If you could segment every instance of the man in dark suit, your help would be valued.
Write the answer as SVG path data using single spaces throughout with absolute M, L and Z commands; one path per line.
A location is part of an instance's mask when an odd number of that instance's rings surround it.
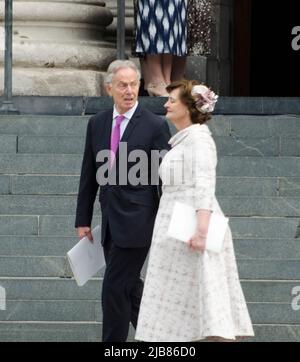
M 169 149 L 168 141 L 170 137 L 169 127 L 166 121 L 141 107 L 138 103 L 138 96 L 140 81 L 140 74 L 134 63 L 127 61 L 115 61 L 109 66 L 105 82 L 107 91 L 114 101 L 113 109 L 101 112 L 90 118 L 87 128 L 85 149 L 82 165 L 75 224 L 79 238 L 86 236 L 92 241 L 91 228 L 94 201 L 100 184 L 99 200 L 101 205 L 102 219 L 102 241 L 106 262 L 106 268 L 103 281 L 102 292 L 103 326 L 101 339 L 105 342 L 121 342 L 126 341 L 130 322 L 136 327 L 143 286 L 140 274 L 150 246 L 155 218 L 159 202 L 159 195 L 157 182 L 151 185 L 151 180 L 157 180 L 158 167 L 151 162 L 151 153 Z M 138 162 L 129 154 L 133 151 L 138 151 L 142 154 L 147 156 L 148 164 L 143 160 L 143 164 Z M 109 162 L 101 155 L 110 149 Z

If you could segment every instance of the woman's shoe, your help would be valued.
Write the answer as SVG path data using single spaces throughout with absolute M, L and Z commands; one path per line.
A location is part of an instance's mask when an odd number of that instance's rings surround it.
M 149 96 L 162 97 L 167 97 L 169 96 L 166 90 L 166 86 L 168 86 L 164 83 L 149 83 L 147 88 L 146 89 L 149 95 Z

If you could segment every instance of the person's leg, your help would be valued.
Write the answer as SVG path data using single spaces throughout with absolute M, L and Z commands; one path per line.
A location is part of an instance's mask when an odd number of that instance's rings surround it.
M 171 80 L 172 82 L 175 81 L 183 79 L 185 77 L 185 73 L 187 57 L 185 56 L 174 56 L 173 59 L 172 67 Z
M 146 91 L 149 83 L 149 73 L 147 67 L 146 60 L 143 56 L 143 58 L 140 58 L 140 64 L 142 77 L 144 81 L 144 88 Z
M 132 307 L 131 312 L 131 322 L 134 328 L 136 329 L 138 318 L 139 311 L 140 307 L 140 303 L 142 298 L 144 284 L 142 280 L 139 278 L 136 283 L 131 293 L 131 303 Z
M 164 78 L 162 66 L 162 55 L 160 54 L 147 54 L 145 58 L 145 63 L 147 74 L 149 78 L 149 82 L 153 83 L 157 83 L 164 82 Z
M 171 75 L 172 71 L 173 63 L 174 56 L 171 54 L 162 54 L 163 73 L 166 85 L 169 85 L 171 82 Z
M 141 292 L 137 292 L 140 287 L 140 273 L 148 252 L 148 248 L 132 248 L 128 249 L 117 247 L 112 241 L 107 260 L 107 264 L 103 282 L 102 293 L 103 327 L 102 338 L 103 342 L 125 342 L 128 335 L 130 320 L 136 325 L 137 316 L 140 300 L 138 296 Z
M 145 56 L 144 67 L 144 73 L 147 79 L 147 84 L 146 88 L 149 94 L 155 96 L 161 96 L 166 94 L 165 87 L 166 82 L 164 76 L 163 71 L 162 54 L 148 54 Z

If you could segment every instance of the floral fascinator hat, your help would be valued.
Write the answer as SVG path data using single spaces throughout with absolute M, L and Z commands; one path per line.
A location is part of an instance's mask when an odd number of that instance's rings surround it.
M 213 112 L 216 102 L 217 104 L 218 96 L 214 92 L 204 85 L 195 85 L 192 89 L 191 93 L 195 100 L 197 110 L 202 113 L 204 114 Z

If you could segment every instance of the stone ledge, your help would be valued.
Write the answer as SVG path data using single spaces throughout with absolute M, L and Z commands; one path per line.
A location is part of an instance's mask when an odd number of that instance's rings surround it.
M 94 114 L 100 110 L 108 109 L 112 104 L 111 99 L 107 97 L 61 96 L 56 95 L 54 89 L 53 96 L 16 96 L 12 98 L 15 105 L 22 114 L 65 115 L 73 115 Z M 295 97 L 281 97 L 277 98 L 263 97 L 220 97 L 214 114 L 233 115 L 268 115 L 289 114 L 300 115 L 300 99 Z M 166 98 L 139 97 L 141 105 L 146 107 L 157 114 L 165 114 L 165 110 L 163 106 L 166 101 Z M 0 96 L 0 105 L 4 98 Z
M 63 96 L 67 94 L 71 97 L 81 94 L 88 96 L 96 94 L 103 95 L 103 73 L 98 71 L 60 68 L 16 68 L 13 75 L 14 93 L 19 94 L 22 99 L 22 94 L 31 93 L 32 96 L 45 95 L 51 95 L 48 97 L 48 102 L 40 104 L 39 107 L 46 108 L 48 113 L 65 114 L 68 102 L 62 102 L 59 110 L 55 110 L 53 102 L 51 102 L 51 96 Z M 27 113 L 20 106 L 17 99 L 16 104 L 17 109 L 22 109 L 20 113 Z M 0 84 L 3 83 L 3 75 L 0 75 Z M 34 105 L 31 102 L 36 100 L 31 98 L 29 107 Z M 0 91 L 3 90 L 1 86 Z

